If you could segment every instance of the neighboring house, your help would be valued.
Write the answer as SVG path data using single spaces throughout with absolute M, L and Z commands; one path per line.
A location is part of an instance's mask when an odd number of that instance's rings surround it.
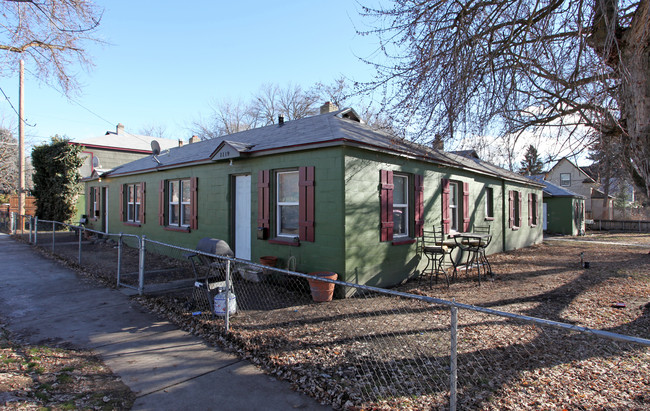
M 121 123 L 116 126 L 116 132 L 108 131 L 103 135 L 86 139 L 72 141 L 68 144 L 84 147 L 82 158 L 84 162 L 79 171 L 83 179 L 97 175 L 123 164 L 148 156 L 152 155 L 151 141 L 155 139 L 163 150 L 179 146 L 179 141 L 127 133 Z M 86 208 L 85 197 L 82 193 L 77 202 L 77 217 L 73 220 L 78 221 Z
M 599 206 L 603 208 L 603 200 L 605 197 L 604 191 L 608 192 L 608 203 L 610 202 L 614 205 L 610 207 L 613 211 L 607 214 L 607 219 L 616 219 L 618 218 L 625 219 L 625 208 L 633 205 L 637 199 L 637 194 L 634 185 L 624 178 L 616 177 L 609 178 L 609 182 L 605 177 L 601 176 L 596 164 L 580 168 L 593 179 L 599 183 L 600 191 L 592 198 L 596 199 L 600 202 Z M 624 199 L 618 205 L 617 204 L 617 199 Z M 608 184 L 607 190 L 605 185 Z
M 585 198 L 585 213 L 587 218 L 592 219 L 613 219 L 613 202 L 614 196 L 610 195 L 606 196 L 599 189 L 600 184 L 580 167 L 577 166 L 572 162 L 566 158 L 562 158 L 557 162 L 553 168 L 546 173 L 545 180 L 582 196 Z M 607 202 L 603 201 L 607 196 Z
M 418 247 L 423 228 L 442 227 L 447 235 L 472 229 L 473 225 L 490 226 L 493 237 L 488 253 L 521 248 L 542 241 L 541 209 L 542 185 L 476 158 L 466 158 L 402 140 L 372 129 L 363 123 L 353 109 L 331 111 L 326 104 L 319 115 L 250 130 L 167 150 L 155 157 L 151 156 L 118 167 L 86 182 L 86 190 L 95 201 L 88 205 L 89 226 L 102 231 L 146 234 L 148 238 L 192 248 L 204 237 L 224 239 L 230 244 L 238 258 L 257 261 L 261 256 L 277 256 L 283 268 L 290 257 L 295 257 L 298 271 L 337 271 L 341 280 L 377 286 L 393 286 L 418 273 L 425 265 Z
M 543 174 L 528 176 L 528 178 L 545 185 L 543 192 L 543 228 L 545 232 L 566 235 L 580 235 L 585 233 L 585 197 L 545 180 Z

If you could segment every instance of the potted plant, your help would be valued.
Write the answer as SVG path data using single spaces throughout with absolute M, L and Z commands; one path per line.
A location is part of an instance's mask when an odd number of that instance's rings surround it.
M 332 300 L 335 284 L 318 280 L 310 278 L 308 280 L 312 297 L 315 302 L 326 302 Z M 324 271 L 326 272 L 312 272 L 308 275 L 315 276 L 321 278 L 325 278 L 331 280 L 336 280 L 338 276 L 337 273 Z

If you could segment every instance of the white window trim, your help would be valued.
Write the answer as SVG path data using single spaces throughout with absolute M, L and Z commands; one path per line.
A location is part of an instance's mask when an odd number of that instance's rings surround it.
M 133 222 L 140 223 L 140 216 L 139 209 L 141 205 L 141 195 L 142 194 L 138 195 L 140 184 L 136 183 L 137 184 L 127 184 L 127 200 L 126 204 L 127 210 L 127 222 Z M 130 199 L 130 190 L 133 189 L 134 197 L 133 203 Z M 133 211 L 134 215 L 132 217 L 131 212 L 130 205 L 133 205 Z
M 188 201 L 183 201 L 183 188 L 184 184 L 190 185 L 190 179 L 176 179 L 168 181 L 167 203 L 168 207 L 168 225 L 178 227 L 189 227 L 191 224 L 183 224 L 184 218 L 184 205 L 191 205 L 191 193 Z M 178 198 L 179 200 L 177 204 L 172 203 L 171 199 L 172 195 L 171 187 L 174 182 L 178 182 Z M 179 205 L 178 219 L 178 223 L 172 222 L 172 205 Z
M 276 173 L 276 195 L 275 199 L 276 207 L 276 234 L 278 237 L 293 238 L 297 238 L 300 236 L 297 234 L 292 234 L 282 233 L 281 218 L 281 206 L 295 206 L 299 207 L 299 201 L 293 202 L 281 202 L 279 198 L 280 196 L 280 176 L 284 174 L 294 174 L 298 175 L 299 171 L 297 170 L 289 170 L 287 171 L 281 171 Z
M 449 181 L 449 216 L 450 220 L 449 222 L 450 232 L 458 232 L 459 218 L 458 211 L 459 213 L 459 183 L 454 181 Z M 451 196 L 453 191 L 456 195 Z M 454 221 L 456 225 L 454 228 Z
M 570 187 L 571 185 L 571 173 L 560 173 L 560 186 L 565 187 Z M 568 175 L 568 184 L 563 184 L 563 180 L 564 181 L 562 176 L 565 176 Z
M 409 214 L 409 179 L 407 175 L 394 174 L 393 179 L 393 188 L 395 185 L 395 179 L 404 179 L 404 192 L 406 199 L 406 203 L 396 203 L 393 197 L 393 213 L 397 207 L 397 209 L 402 209 L 404 214 L 403 219 L 405 223 L 405 228 L 404 233 L 394 234 L 394 238 L 400 238 L 409 237 L 409 227 L 410 223 Z

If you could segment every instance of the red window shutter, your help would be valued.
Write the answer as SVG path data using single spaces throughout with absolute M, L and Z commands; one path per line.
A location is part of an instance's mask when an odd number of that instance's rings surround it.
M 100 189 L 101 188 L 97 187 L 95 189 L 95 201 L 96 207 L 94 211 L 95 215 L 95 218 L 98 218 L 100 214 L 99 211 L 101 207 L 100 204 Z
M 528 225 L 531 226 L 534 224 L 533 215 L 533 195 L 532 193 L 528 193 Z
M 120 187 L 119 206 L 120 220 L 122 221 L 126 221 L 125 217 L 124 206 L 125 193 L 124 192 L 127 188 L 127 186 L 123 184 Z
M 509 213 L 508 226 L 509 228 L 513 228 L 514 224 L 514 193 L 511 189 L 509 192 Z
M 312 165 L 308 167 L 299 167 L 299 237 L 301 241 L 315 242 L 314 227 L 314 222 L 315 218 L 314 214 L 315 210 L 314 198 L 314 185 L 315 169 Z
M 414 203 L 415 235 L 417 237 L 422 237 L 423 235 L 424 220 L 423 209 L 424 205 L 423 188 L 423 175 L 415 175 L 414 182 L 414 197 L 415 205 Z
M 521 225 L 522 221 L 522 198 L 523 196 L 521 191 L 518 191 L 517 193 L 519 201 L 518 202 L 518 217 L 517 226 L 519 227 L 523 226 Z
M 463 216 L 463 232 L 469 232 L 470 228 L 470 221 L 469 198 L 469 182 L 463 182 L 463 191 L 462 195 L 463 201 L 463 208 L 462 212 Z
M 190 180 L 190 208 L 191 212 L 190 219 L 190 229 L 198 229 L 198 178 L 193 176 Z
M 450 194 L 449 179 L 442 179 L 442 219 L 443 233 L 447 235 L 450 231 L 450 212 L 449 208 Z
M 93 217 L 92 207 L 94 195 L 94 188 L 90 186 L 86 200 L 87 204 L 86 205 L 87 218 L 90 219 Z
M 158 194 L 159 200 L 158 219 L 159 225 L 165 225 L 164 214 L 165 216 L 165 180 L 161 180 L 159 186 L 159 192 Z
M 141 181 L 140 186 L 140 191 L 141 195 L 140 200 L 140 207 L 139 220 L 143 225 L 145 222 L 145 218 L 146 214 L 145 209 L 146 203 L 145 205 L 146 193 L 146 183 Z
M 266 235 L 270 229 L 270 170 L 260 170 L 258 173 L 258 181 L 257 185 L 258 189 L 258 228 L 262 228 L 265 232 L 264 237 L 266 240 Z
M 380 210 L 381 218 L 380 241 L 392 241 L 393 237 L 393 227 L 394 223 L 393 218 L 393 191 L 394 187 L 393 182 L 393 172 L 389 170 L 380 170 Z

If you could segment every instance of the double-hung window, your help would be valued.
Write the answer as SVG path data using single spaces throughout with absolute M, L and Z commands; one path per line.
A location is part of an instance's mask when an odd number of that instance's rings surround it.
M 486 200 L 485 205 L 486 205 L 485 214 L 485 219 L 488 220 L 493 220 L 494 218 L 494 189 L 491 187 L 486 187 L 485 196 Z
M 127 212 L 126 221 L 131 222 L 140 222 L 141 208 L 141 200 L 142 196 L 140 184 L 127 184 Z
M 277 214 L 277 236 L 297 237 L 299 234 L 299 174 L 297 170 L 295 171 L 285 171 L 277 173 L 277 204 L 276 208 Z
M 408 177 L 404 175 L 400 175 L 394 174 L 393 179 L 393 237 L 408 237 L 409 219 Z
M 571 186 L 571 174 L 569 173 L 561 173 L 560 176 L 560 185 L 564 187 L 568 187 Z
M 186 227 L 190 226 L 191 209 L 190 190 L 190 179 L 183 179 L 179 180 L 168 180 L 168 226 Z
M 529 225 L 532 226 L 536 226 L 538 223 L 538 203 L 537 194 L 533 193 L 530 193 L 529 196 Z
M 259 170 L 258 175 L 257 187 L 258 191 L 258 239 L 269 239 L 272 243 L 297 246 L 302 242 L 315 242 L 315 168 L 311 166 L 303 166 L 293 170 Z M 272 222 L 275 229 L 272 238 L 268 238 L 271 233 Z M 274 214 L 272 204 L 275 208 Z
M 458 218 L 459 205 L 458 200 L 458 182 L 449 182 L 449 204 L 450 226 L 450 231 L 459 231 Z

